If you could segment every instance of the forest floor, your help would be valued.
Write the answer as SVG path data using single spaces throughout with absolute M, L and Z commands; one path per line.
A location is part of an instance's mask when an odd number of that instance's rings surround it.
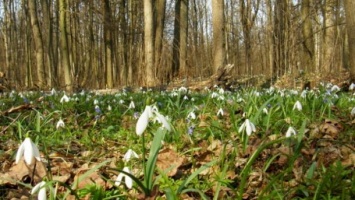
M 298 81 L 284 77 L 279 80 L 275 87 L 259 88 L 251 87 L 247 88 L 239 87 L 229 92 L 218 86 L 194 91 L 181 87 L 166 91 L 139 90 L 134 92 L 122 91 L 81 92 L 66 96 L 62 91 L 40 92 L 7 92 L 0 95 L 0 199 L 31 199 L 39 194 L 32 189 L 39 183 L 43 183 L 41 188 L 50 199 L 266 199 L 350 199 L 355 196 L 355 100 L 352 89 L 344 85 L 337 87 L 344 82 L 343 77 L 333 78 L 311 90 L 292 89 Z M 20 145 L 26 137 L 30 138 L 34 145 L 25 145 L 24 158 L 16 159 Z M 31 157 L 35 145 L 40 152 L 38 160 Z M 24 162 L 28 157 L 31 163 Z M 120 183 L 118 177 L 123 178 Z

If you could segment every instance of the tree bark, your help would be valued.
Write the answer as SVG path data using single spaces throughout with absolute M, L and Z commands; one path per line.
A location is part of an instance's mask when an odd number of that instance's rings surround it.
M 155 57 L 154 61 L 156 69 L 155 76 L 158 77 L 162 77 L 162 73 L 166 70 L 163 70 L 162 59 L 162 54 L 163 40 L 164 34 L 163 36 L 164 30 L 165 13 L 166 7 L 166 0 L 157 0 L 155 4 L 154 15 L 154 22 L 155 40 L 154 38 L 155 46 L 154 44 L 155 49 L 154 51 Z M 159 79 L 162 80 L 164 79 Z
M 355 81 L 355 35 L 355 14 L 354 16 L 355 10 L 355 1 L 351 0 L 344 0 L 345 13 L 346 17 L 346 26 L 348 38 L 349 58 L 350 75 L 351 81 Z
M 59 32 L 60 30 L 59 36 L 60 44 L 61 66 L 62 72 L 63 70 L 64 78 L 65 90 L 70 93 L 73 91 L 71 75 L 70 71 L 70 67 L 69 52 L 68 48 L 67 29 L 66 24 L 67 26 L 66 18 L 67 20 L 66 14 L 68 9 L 67 8 L 66 0 L 60 0 L 58 1 L 59 5 Z
M 302 26 L 303 44 L 303 61 L 301 61 L 303 66 L 305 66 L 306 71 L 311 72 L 315 72 L 315 62 L 314 57 L 315 47 L 313 34 L 312 27 L 312 21 L 310 9 L 310 0 L 302 0 L 301 11 L 301 16 L 303 24 Z
M 42 37 L 37 16 L 37 8 L 36 1 L 34 0 L 28 0 L 28 4 L 29 12 L 31 23 L 32 33 L 34 41 L 35 46 L 36 64 L 37 79 L 36 84 L 41 88 L 46 85 L 45 77 L 44 64 L 44 57 L 43 44 Z
M 144 9 L 144 46 L 145 66 L 145 78 L 144 76 L 146 86 L 151 87 L 155 85 L 154 66 L 154 40 L 153 19 L 153 8 L 152 1 L 150 0 L 145 0 L 143 1 Z
M 213 36 L 213 72 L 217 72 L 217 70 L 225 65 L 225 46 L 224 27 L 225 23 L 223 22 L 225 21 L 224 16 L 224 0 L 212 0 L 212 16 Z
M 106 83 L 106 87 L 109 89 L 113 88 L 113 75 L 112 56 L 113 52 L 112 51 L 112 45 L 111 20 L 111 11 L 110 4 L 109 0 L 103 0 L 102 2 L 104 18 L 104 37 L 105 59 Z

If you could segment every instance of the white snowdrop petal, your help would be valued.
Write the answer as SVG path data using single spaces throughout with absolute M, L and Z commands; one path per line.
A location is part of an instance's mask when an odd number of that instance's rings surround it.
M 161 124 L 162 123 L 164 127 L 165 128 L 169 131 L 171 131 L 171 129 L 170 124 L 169 124 L 164 116 L 157 112 L 154 112 L 158 118 Z
M 145 110 L 141 115 L 138 120 L 136 126 L 136 134 L 140 136 L 144 132 L 148 125 L 149 119 L 149 114 L 147 110 Z
M 17 164 L 20 160 L 24 153 L 24 144 L 22 143 L 19 148 L 16 155 L 16 159 L 15 163 Z

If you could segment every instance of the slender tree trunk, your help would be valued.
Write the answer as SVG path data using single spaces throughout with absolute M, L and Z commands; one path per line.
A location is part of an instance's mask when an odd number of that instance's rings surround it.
M 187 52 L 188 32 L 188 0 L 181 0 L 180 11 L 180 45 L 179 52 L 180 50 L 179 59 L 180 68 L 179 72 L 183 77 L 187 78 Z
M 44 54 L 42 37 L 37 16 L 37 8 L 36 1 L 34 0 L 28 0 L 29 15 L 30 15 L 32 31 L 34 41 L 35 45 L 36 65 L 37 79 L 36 84 L 41 88 L 46 85 L 44 66 Z
M 333 8 L 334 0 L 326 0 L 324 1 L 323 12 L 323 45 L 322 50 L 323 48 L 323 53 L 322 66 L 324 67 L 324 71 L 327 73 L 331 73 L 334 67 L 335 45 L 335 41 L 336 37 L 335 36 L 336 32 L 335 31 L 334 10 Z
M 171 77 L 169 77 L 170 79 L 174 77 L 177 77 L 180 69 L 180 38 L 180 30 L 181 32 L 180 25 L 181 25 L 180 22 L 181 13 L 180 15 L 181 9 L 181 0 L 176 0 L 175 5 L 175 9 L 174 28 L 173 49 L 172 69 L 171 73 Z
M 212 16 L 213 36 L 213 47 L 214 51 L 213 56 L 214 54 L 213 61 L 213 72 L 215 72 L 220 68 L 224 66 L 225 62 L 225 49 L 224 24 L 225 26 L 224 19 L 224 0 L 212 0 Z
M 71 93 L 73 89 L 72 86 L 72 82 L 70 70 L 70 62 L 68 46 L 67 31 L 67 29 L 66 24 L 67 26 L 66 18 L 67 20 L 66 14 L 68 10 L 67 7 L 66 0 L 58 0 L 59 6 L 59 31 L 60 31 L 59 35 L 60 39 L 60 44 L 61 66 L 62 72 L 63 70 L 64 78 L 65 90 L 70 93 Z
M 152 1 L 150 0 L 145 0 L 143 1 L 144 5 L 144 46 L 145 66 L 145 77 L 146 86 L 150 87 L 155 85 L 154 66 L 154 40 L 153 19 L 153 8 Z
M 44 60 L 45 65 L 44 67 L 45 71 L 47 86 L 52 87 L 53 85 L 52 81 L 53 77 L 53 51 L 52 36 L 53 38 L 52 30 L 53 32 L 52 26 L 50 10 L 51 5 L 51 1 L 45 0 L 41 0 L 41 4 L 43 12 L 43 30 L 42 28 L 43 34 L 43 45 L 45 61 Z
M 155 40 L 154 38 L 155 45 L 155 49 L 154 51 L 155 55 L 154 64 L 156 68 L 155 76 L 158 77 L 162 77 L 162 73 L 166 70 L 163 70 L 162 60 L 162 50 L 164 27 L 165 16 L 166 0 L 157 0 L 155 4 L 154 14 L 155 14 L 154 18 L 155 24 L 154 22 Z M 159 80 L 163 80 L 162 78 Z
M 302 0 L 301 15 L 302 20 L 303 24 L 302 28 L 303 42 L 303 61 L 302 65 L 305 66 L 306 70 L 310 72 L 315 72 L 315 62 L 314 57 L 315 47 L 313 34 L 312 27 L 312 20 L 310 10 L 310 0 Z
M 104 17 L 104 38 L 105 50 L 105 54 L 106 82 L 106 87 L 110 89 L 113 87 L 113 76 L 112 57 L 112 45 L 111 26 L 111 13 L 110 4 L 109 0 L 103 0 L 102 2 Z
M 346 26 L 348 38 L 349 58 L 350 75 L 351 81 L 355 81 L 355 34 L 355 14 L 354 16 L 355 10 L 355 1 L 351 0 L 344 0 L 345 13 L 346 17 Z

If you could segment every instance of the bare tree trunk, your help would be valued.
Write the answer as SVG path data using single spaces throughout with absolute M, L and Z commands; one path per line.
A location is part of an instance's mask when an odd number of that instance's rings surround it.
M 60 13 L 59 20 L 59 29 L 60 33 L 59 34 L 60 40 L 60 44 L 61 66 L 64 76 L 65 90 L 70 93 L 73 91 L 71 75 L 70 70 L 70 64 L 68 47 L 67 30 L 67 26 L 66 28 L 67 22 L 66 23 L 67 16 L 66 18 L 67 7 L 66 0 L 60 0 L 58 1 L 59 5 L 59 15 Z
M 155 45 L 155 49 L 154 51 L 155 57 L 154 61 L 156 69 L 155 76 L 157 77 L 162 77 L 162 72 L 164 72 L 162 62 L 162 48 L 163 40 L 164 26 L 165 16 L 166 0 L 157 0 L 155 4 L 154 14 L 155 14 L 154 18 L 154 22 L 155 40 L 154 38 Z M 160 78 L 160 81 L 164 79 Z
M 334 10 L 333 8 L 334 0 L 326 0 L 324 1 L 323 10 L 323 44 L 322 48 L 323 52 L 322 66 L 324 67 L 324 71 L 327 73 L 331 73 L 334 66 L 335 42 L 336 37 L 335 36 L 335 31 Z
M 52 32 L 53 31 L 51 19 L 50 9 L 51 5 L 51 1 L 45 0 L 41 0 L 41 4 L 43 12 L 43 30 L 42 28 L 43 34 L 43 46 L 45 59 L 44 64 L 45 62 L 44 70 L 45 68 L 46 81 L 48 86 L 51 87 L 53 86 L 52 79 L 53 81 L 53 50 L 54 46 L 52 43 L 52 39 L 53 35 Z
M 225 23 L 224 22 L 224 0 L 212 0 L 212 16 L 213 36 L 213 47 L 214 51 L 213 56 L 213 72 L 217 72 L 218 69 L 224 66 L 225 62 L 225 46 L 224 27 Z
M 104 18 L 104 36 L 105 54 L 105 58 L 106 78 L 106 87 L 110 89 L 113 88 L 113 76 L 112 57 L 112 45 L 111 26 L 111 13 L 110 4 L 109 0 L 103 0 L 102 2 Z
M 179 61 L 180 66 L 179 75 L 180 73 L 183 77 L 187 78 L 187 54 L 188 30 L 188 0 L 181 0 L 180 9 L 180 34 Z
M 289 15 L 290 15 L 288 7 L 289 1 L 287 0 L 283 0 L 285 1 L 280 1 L 276 4 L 274 13 L 274 35 L 273 39 L 274 49 L 274 65 L 273 67 L 274 71 L 274 75 L 279 76 L 277 77 L 284 75 L 287 69 L 289 64 L 288 51 L 288 47 L 287 43 L 288 37 L 288 33 L 287 33 L 289 25 Z
M 28 3 L 29 13 L 31 21 L 32 32 L 34 40 L 35 45 L 36 65 L 37 79 L 36 84 L 41 88 L 46 85 L 45 77 L 44 64 L 44 57 L 43 44 L 42 37 L 37 16 L 37 8 L 36 1 L 34 0 L 29 0 Z
M 172 65 L 171 76 L 169 77 L 170 79 L 177 76 L 180 69 L 180 30 L 181 32 L 180 24 L 181 26 L 180 22 L 181 14 L 180 15 L 181 9 L 181 0 L 176 0 L 175 5 L 175 9 L 174 28 L 173 49 L 173 54 Z
M 259 9 L 260 0 L 257 0 L 255 9 L 254 14 L 252 14 L 252 4 L 251 0 L 247 0 L 247 2 L 244 2 L 244 0 L 240 2 L 241 6 L 240 10 L 241 14 L 241 19 L 243 31 L 243 36 L 245 52 L 245 59 L 246 71 L 249 76 L 253 73 L 252 69 L 251 58 L 251 49 L 252 51 L 251 42 L 251 31 L 254 25 L 255 20 Z
M 307 71 L 311 72 L 315 72 L 315 59 L 314 61 L 315 47 L 313 34 L 312 25 L 312 21 L 310 9 L 311 9 L 310 4 L 310 0 L 302 0 L 301 15 L 302 20 L 303 24 L 302 28 L 303 42 L 303 53 L 302 66 L 304 66 Z
M 355 81 L 355 35 L 355 14 L 354 16 L 355 10 L 355 1 L 351 0 L 344 0 L 345 13 L 346 17 L 346 25 L 348 38 L 349 58 L 350 75 L 351 81 Z
M 145 66 L 145 80 L 146 86 L 150 87 L 155 85 L 154 66 L 154 40 L 153 19 L 153 8 L 152 1 L 150 0 L 145 0 L 143 1 L 144 5 L 144 46 Z

